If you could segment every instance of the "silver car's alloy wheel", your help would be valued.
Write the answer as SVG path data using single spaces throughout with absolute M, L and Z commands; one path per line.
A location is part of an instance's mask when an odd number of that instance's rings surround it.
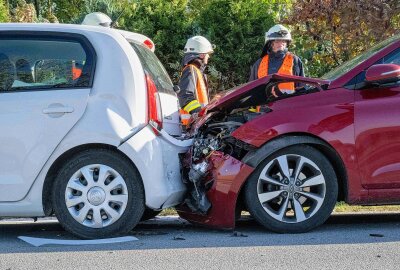
M 126 182 L 120 174 L 109 166 L 98 164 L 93 164 L 81 168 L 70 178 L 67 184 L 65 192 L 65 203 L 68 210 L 71 215 L 76 221 L 85 226 L 91 228 L 104 228 L 116 222 L 123 214 L 126 208 L 128 200 L 128 192 Z
M 326 193 L 326 181 L 319 167 L 309 159 L 303 156 L 294 154 L 286 154 L 275 158 L 266 165 L 258 177 L 257 188 L 258 199 L 267 214 L 276 220 L 287 223 L 300 223 L 310 218 L 317 213 L 324 201 Z

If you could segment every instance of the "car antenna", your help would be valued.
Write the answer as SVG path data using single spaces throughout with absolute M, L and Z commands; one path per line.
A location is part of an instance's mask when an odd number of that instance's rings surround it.
M 120 18 L 125 12 L 126 8 L 124 8 L 117 17 L 114 21 L 113 20 L 110 26 L 112 28 L 114 28 L 117 24 L 117 23 Z

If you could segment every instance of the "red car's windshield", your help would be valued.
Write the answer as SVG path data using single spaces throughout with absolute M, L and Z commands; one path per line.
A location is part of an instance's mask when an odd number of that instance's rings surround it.
M 400 35 L 396 35 L 379 43 L 363 53 L 357 56 L 341 65 L 336 68 L 325 74 L 321 77 L 322 79 L 331 80 L 331 81 L 337 78 L 348 71 L 352 69 L 359 64 L 360 64 L 374 54 L 393 42 L 400 39 Z

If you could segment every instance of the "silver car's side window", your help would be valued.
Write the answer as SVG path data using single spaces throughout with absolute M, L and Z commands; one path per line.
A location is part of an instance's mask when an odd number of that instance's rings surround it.
M 70 38 L 63 38 L 48 36 L 24 36 L 15 35 L 0 35 L 0 91 L 33 91 L 66 88 L 76 88 L 91 87 L 91 84 L 93 75 L 94 59 L 93 53 L 78 39 Z

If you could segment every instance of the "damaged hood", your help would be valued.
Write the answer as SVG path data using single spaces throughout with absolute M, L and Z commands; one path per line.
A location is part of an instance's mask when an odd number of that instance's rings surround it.
M 268 84 L 272 83 L 289 81 L 297 83 L 310 83 L 318 85 L 321 91 L 321 87 L 329 85 L 330 81 L 326 80 L 288 75 L 271 74 L 271 75 L 259 79 L 236 87 L 226 92 L 216 96 L 206 108 L 208 112 L 230 110 L 237 108 L 241 108 L 260 105 L 265 103 L 267 100 L 267 95 L 265 90 Z M 294 93 L 289 96 L 296 96 Z M 275 101 L 272 98 L 268 101 Z M 274 99 L 280 99 L 279 97 Z

